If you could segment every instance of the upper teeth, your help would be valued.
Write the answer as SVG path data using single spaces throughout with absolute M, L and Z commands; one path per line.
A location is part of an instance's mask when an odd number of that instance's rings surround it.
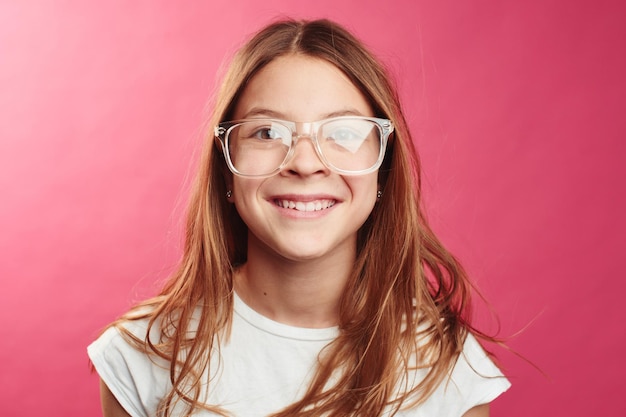
M 306 211 L 306 212 L 323 210 L 333 206 L 335 204 L 335 200 L 319 200 L 308 202 L 298 202 L 287 200 L 277 200 L 277 205 L 284 208 L 294 209 L 300 211 Z

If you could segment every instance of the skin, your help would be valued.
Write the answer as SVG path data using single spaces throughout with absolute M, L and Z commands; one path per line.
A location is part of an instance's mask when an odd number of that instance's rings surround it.
M 103 414 L 104 417 L 131 417 L 123 408 L 119 403 L 115 397 L 108 388 L 106 384 L 100 379 L 100 395 Z
M 235 277 L 235 288 L 239 296 L 252 308 L 273 320 L 292 325 L 311 328 L 327 327 L 336 325 L 338 301 L 356 258 L 356 242 L 357 232 L 371 212 L 376 202 L 377 185 L 377 173 L 357 176 L 342 176 L 328 169 L 318 157 L 308 137 L 301 137 L 296 146 L 294 156 L 278 174 L 268 178 L 232 177 L 232 202 L 249 229 L 248 244 L 248 260 L 245 266 L 239 269 Z M 371 108 L 359 90 L 334 66 L 324 61 L 299 55 L 290 55 L 274 60 L 253 77 L 246 87 L 235 108 L 234 118 L 274 118 L 302 122 L 316 121 L 338 115 L 374 116 Z M 280 207 L 276 200 L 287 200 L 295 202 L 334 201 L 333 207 L 313 212 L 306 212 Z
M 230 199 L 248 227 L 248 262 L 236 271 L 234 281 L 235 291 L 249 306 L 261 314 L 276 321 L 299 327 L 322 328 L 337 325 L 339 299 L 355 261 L 357 232 L 376 205 L 377 173 L 358 176 L 343 176 L 330 171 L 318 157 L 309 138 L 300 138 L 294 156 L 278 174 L 263 179 L 233 176 L 229 179 Z M 273 60 L 249 81 L 236 106 L 233 119 L 256 118 L 275 118 L 300 122 L 310 122 L 340 115 L 374 116 L 371 108 L 361 93 L 340 70 L 325 61 L 300 55 L 290 55 Z M 104 417 L 129 417 L 105 384 L 100 382 Z M 331 200 L 335 203 L 322 211 L 306 212 L 281 207 L 276 200 L 303 202 Z M 484 404 L 469 410 L 463 417 L 488 417 L 490 405 Z

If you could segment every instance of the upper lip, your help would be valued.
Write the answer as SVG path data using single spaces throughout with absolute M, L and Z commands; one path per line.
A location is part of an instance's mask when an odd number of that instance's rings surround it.
M 286 200 L 296 202 L 311 202 L 323 200 L 331 200 L 337 202 L 341 200 L 335 196 L 327 194 L 308 194 L 304 195 L 300 194 L 280 194 L 278 195 L 272 195 L 267 199 L 271 201 L 280 200 Z

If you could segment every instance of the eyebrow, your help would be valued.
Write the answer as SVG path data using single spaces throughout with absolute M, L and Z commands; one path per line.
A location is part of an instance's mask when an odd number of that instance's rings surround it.
M 269 109 L 263 108 L 252 108 L 251 110 L 244 114 L 243 119 L 256 118 L 273 118 L 278 119 L 287 120 L 286 115 L 280 112 Z M 346 116 L 364 116 L 361 112 L 353 108 L 346 108 L 346 109 L 335 111 L 323 115 L 317 120 L 322 120 L 335 117 Z

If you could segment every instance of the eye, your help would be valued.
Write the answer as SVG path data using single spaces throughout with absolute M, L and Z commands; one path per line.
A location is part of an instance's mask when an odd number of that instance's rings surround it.
M 341 145 L 357 140 L 358 141 L 362 141 L 362 135 L 357 131 L 348 127 L 338 127 L 328 132 L 327 138 L 333 140 Z
M 334 145 L 335 149 L 347 151 L 354 153 L 358 152 L 363 145 L 371 131 L 371 126 L 366 123 L 350 123 L 346 124 L 345 122 L 341 124 L 333 124 L 325 127 L 323 136 L 328 145 Z
M 263 127 L 265 128 L 260 128 L 251 133 L 251 137 L 262 140 L 273 140 L 280 139 L 281 135 L 280 131 L 269 127 Z
M 238 135 L 241 140 L 253 140 L 267 142 L 284 141 L 288 138 L 290 138 L 289 131 L 286 127 L 276 122 L 263 120 L 257 121 L 248 121 L 243 123 L 240 128 Z

